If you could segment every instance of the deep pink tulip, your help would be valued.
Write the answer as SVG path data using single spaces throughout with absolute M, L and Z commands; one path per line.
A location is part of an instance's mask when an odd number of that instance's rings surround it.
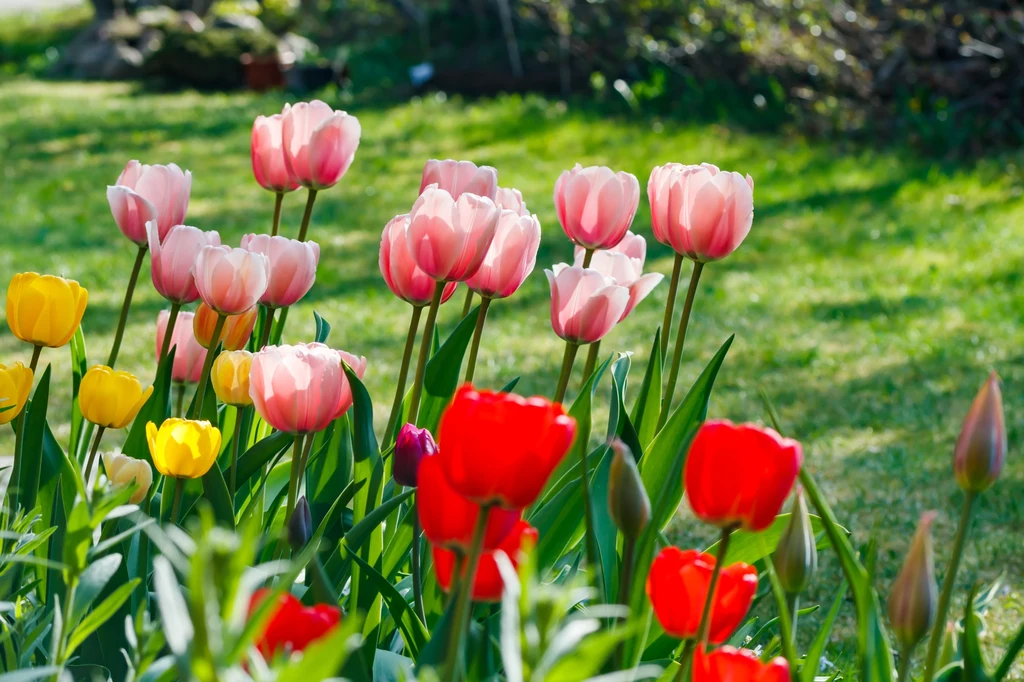
M 430 304 L 436 282 L 416 265 L 409 251 L 407 233 L 409 222 L 408 213 L 394 217 L 386 226 L 382 233 L 379 257 L 379 266 L 385 281 L 389 288 L 396 296 L 418 308 Z M 458 282 L 445 283 L 441 303 L 446 302 L 454 292 Z
M 286 105 L 283 111 L 283 141 L 286 168 L 296 182 L 310 189 L 325 189 L 334 185 L 344 176 L 351 164 L 360 141 L 361 129 L 358 119 L 342 111 L 335 111 L 327 104 L 318 99 L 308 103 L 300 102 L 292 106 Z
M 589 344 L 601 340 L 623 316 L 630 299 L 629 289 L 594 269 L 558 264 L 551 270 L 545 270 L 551 289 L 552 298 L 551 311 L 552 328 L 561 339 L 577 344 Z
M 175 349 L 175 357 L 172 369 L 172 378 L 173 382 L 194 383 L 199 382 L 206 357 L 207 351 L 195 338 L 193 330 L 193 322 L 194 312 L 182 312 L 178 315 L 172 334 L 170 348 Z M 158 313 L 156 336 L 156 352 L 159 356 L 169 322 L 170 312 L 165 310 Z
M 127 164 L 114 185 L 107 187 L 108 201 L 116 223 L 124 235 L 140 246 L 146 246 L 148 242 L 146 223 L 155 220 L 158 225 L 160 240 L 164 239 L 172 226 L 183 223 L 189 202 L 191 186 L 191 171 L 182 171 L 176 164 L 160 165 L 144 165 L 134 159 Z
M 708 262 L 725 258 L 741 244 L 751 228 L 753 216 L 753 178 L 734 172 L 723 172 L 712 164 L 690 165 L 671 163 L 653 168 L 647 188 L 652 214 L 652 226 L 655 238 L 680 254 L 699 262 Z
M 495 204 L 501 209 L 514 211 L 517 215 L 522 216 L 530 215 L 529 211 L 520 191 L 513 188 L 502 188 L 498 187 L 495 199 Z
M 219 232 L 213 231 L 205 232 L 194 227 L 183 225 L 172 226 L 161 243 L 156 222 L 152 221 L 147 225 L 151 258 L 151 273 L 153 285 L 161 296 L 173 303 L 184 304 L 193 302 L 200 297 L 195 284 L 193 269 L 197 252 L 206 245 L 221 245 Z
M 642 274 L 646 252 L 646 242 L 642 236 L 628 232 L 622 241 L 613 249 L 596 251 L 593 255 L 590 267 L 605 276 L 613 278 L 616 283 L 629 289 L 629 302 L 619 321 L 623 320 L 629 315 L 639 302 L 646 298 L 663 279 L 663 275 L 659 273 Z M 576 247 L 574 265 L 581 266 L 585 255 L 583 247 Z
M 493 241 L 480 267 L 472 277 L 466 281 L 469 288 L 487 298 L 504 298 L 510 296 L 520 287 L 527 277 L 534 269 L 541 236 L 541 225 L 535 216 L 520 216 L 510 210 L 502 210 Z
M 250 375 L 250 396 L 259 415 L 276 429 L 293 434 L 307 434 L 321 431 L 351 407 L 353 399 L 350 386 L 341 364 L 344 360 L 361 379 L 366 369 L 366 359 L 343 351 L 333 350 L 320 342 L 294 345 L 268 346 L 254 355 Z
M 251 309 L 266 292 L 269 282 L 270 261 L 265 255 L 240 248 L 208 245 L 202 248 L 196 256 L 194 267 L 196 285 L 201 298 L 210 308 L 224 315 L 236 315 Z
M 497 170 L 488 166 L 478 166 L 471 161 L 441 160 L 431 159 L 425 163 L 419 192 L 422 194 L 426 188 L 433 184 L 447 192 L 456 200 L 464 193 L 468 193 L 489 198 L 494 201 L 498 190 L 497 183 Z
M 584 168 L 577 164 L 573 169 L 562 172 L 555 185 L 554 198 L 557 215 L 564 232 L 575 244 L 588 249 L 609 249 L 618 244 L 629 229 L 638 206 L 639 198 L 639 185 L 636 177 L 626 172 L 615 172 L 606 167 L 594 166 Z
M 408 248 L 414 261 L 429 276 L 438 281 L 464 281 L 473 275 L 481 265 L 495 235 L 499 211 L 490 199 L 465 192 L 456 200 L 446 191 L 431 185 L 423 191 L 410 212 L 407 233 Z
M 264 234 L 246 234 L 241 241 L 241 247 L 249 251 L 262 254 L 269 259 L 269 283 L 265 292 L 260 299 L 260 303 L 271 308 L 283 308 L 293 305 L 306 295 L 314 283 L 320 255 L 320 247 L 316 242 L 308 241 L 302 242 L 280 236 L 271 236 Z
M 283 117 L 280 113 L 269 116 L 257 116 L 253 125 L 251 137 L 251 156 L 253 171 L 256 181 L 265 189 L 277 192 L 288 192 L 298 188 L 299 184 L 290 174 L 286 165 L 283 144 Z

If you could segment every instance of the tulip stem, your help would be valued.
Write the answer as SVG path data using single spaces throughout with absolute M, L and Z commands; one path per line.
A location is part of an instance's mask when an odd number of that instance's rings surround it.
M 15 514 L 18 509 L 18 503 L 20 479 L 21 454 L 23 446 L 24 427 L 26 404 L 14 421 L 15 441 L 14 455 L 11 474 L 8 483 L 7 491 L 11 513 Z M 34 345 L 30 362 L 30 367 L 34 383 L 35 375 L 42 349 L 42 346 Z
M 434 329 L 437 315 L 444 289 L 443 283 L 435 282 L 434 289 L 424 328 L 415 376 L 413 385 L 408 418 L 411 423 L 416 424 L 423 386 L 426 365 L 428 361 L 433 340 Z
M 790 635 L 791 651 L 796 652 L 797 633 L 799 610 L 799 594 L 786 592 L 786 597 L 787 607 L 790 613 Z
M 574 361 L 579 345 L 567 340 L 561 370 L 553 401 L 560 404 L 563 401 L 571 374 Z
M 300 459 L 298 475 L 296 486 L 296 502 L 299 496 L 299 488 L 303 485 L 306 468 L 308 460 L 315 438 L 315 434 L 309 434 L 305 439 L 301 458 Z
M 582 263 L 582 268 L 589 268 L 590 266 L 595 249 L 586 248 L 584 253 L 584 257 Z
M 271 333 L 271 337 L 268 341 L 268 343 L 272 342 L 275 344 L 279 344 L 281 340 L 288 315 L 289 307 L 281 308 L 281 314 L 274 328 L 274 332 Z
M 719 578 L 728 549 L 730 538 L 735 527 L 730 525 L 722 529 L 721 536 L 716 553 L 716 562 L 713 569 L 704 605 L 701 619 L 696 639 L 698 646 L 706 647 L 709 638 L 711 621 L 713 613 L 714 598 Z
M 291 460 L 288 492 L 285 512 L 284 523 L 286 527 L 291 517 L 294 507 L 297 495 L 297 481 L 299 469 L 301 462 L 301 455 L 304 437 L 304 434 L 297 434 L 293 440 L 293 451 Z
M 186 387 L 184 382 L 176 382 L 176 407 L 175 416 L 182 417 L 184 416 L 183 409 L 184 411 L 184 399 Z
M 900 653 L 900 658 L 898 666 L 898 671 L 897 682 L 909 682 L 909 675 L 914 647 L 910 646 L 903 649 Z
M 684 257 L 677 253 L 675 256 L 662 328 L 660 341 L 661 345 L 661 353 L 662 363 L 664 363 L 668 348 L 668 341 L 671 329 L 675 303 L 681 271 L 681 269 Z
M 384 438 L 385 449 L 393 442 L 398 421 L 401 415 L 408 372 L 414 348 L 422 310 L 422 306 L 414 306 L 409 326 L 394 398 Z
M 306 241 L 307 232 L 309 226 L 314 203 L 317 195 L 317 190 L 313 189 L 308 189 L 307 200 L 302 220 L 298 237 L 298 241 L 302 242 Z
M 473 585 L 481 554 L 487 523 L 493 504 L 486 504 L 481 506 L 476 522 L 469 553 L 467 557 L 465 574 L 462 578 L 456 602 L 454 627 L 451 633 L 443 676 L 444 682 L 455 682 L 459 676 L 464 638 L 469 626 L 469 619 L 471 612 Z
M 476 366 L 480 342 L 482 335 L 489 306 L 491 302 L 490 298 L 483 295 L 477 317 L 474 333 L 472 340 L 465 379 L 465 383 L 472 383 L 474 377 Z
M 216 356 L 219 343 L 226 322 L 227 316 L 222 313 L 218 313 L 218 317 L 213 330 L 211 344 L 211 348 L 207 351 L 197 391 L 193 416 L 194 420 L 201 418 L 205 395 L 213 363 Z
M 173 333 L 179 313 L 182 305 L 178 303 L 172 303 L 161 349 L 157 359 L 158 363 L 167 356 L 171 346 Z
M 105 427 L 99 426 L 96 432 L 87 462 L 83 479 L 83 483 L 86 489 L 89 487 L 89 481 L 95 462 L 97 453 L 101 439 L 105 431 Z
M 691 275 L 682 313 L 675 346 L 673 353 L 673 359 L 658 424 L 658 429 L 664 426 L 671 410 L 688 324 L 699 280 L 704 264 L 700 262 L 695 262 Z
M 623 534 L 623 548 L 621 560 L 620 577 L 616 602 L 627 607 L 629 602 L 629 592 L 632 581 L 632 575 L 634 566 L 635 538 Z M 618 664 L 618 669 L 624 669 L 625 665 L 623 660 L 624 652 L 624 643 L 620 643 L 617 648 L 616 657 Z
M 274 308 L 263 306 L 266 313 L 260 335 L 259 343 L 255 350 L 258 352 L 267 346 L 269 342 L 274 319 L 275 312 Z
M 959 524 L 949 565 L 944 578 L 936 616 L 929 641 L 925 661 L 925 669 L 924 682 L 932 682 L 935 671 L 935 666 L 941 643 L 957 573 L 969 530 L 971 513 L 976 493 L 968 491 L 965 495 L 961 518 Z
M 686 672 L 691 666 L 692 658 L 696 640 L 688 639 L 684 641 L 681 652 L 678 658 L 679 667 L 675 676 L 674 682 L 684 682 L 687 678 Z
M 588 566 L 595 576 L 594 583 L 600 587 L 603 583 L 599 576 L 603 567 L 599 560 L 599 553 L 597 548 L 593 517 L 590 498 L 589 475 L 587 464 L 587 448 L 580 448 L 580 462 L 581 472 L 580 483 L 584 510 L 585 532 L 585 548 Z M 602 595 L 607 599 L 608 595 Z
M 278 235 L 279 229 L 282 205 L 284 196 L 284 192 L 275 192 L 275 203 L 273 215 L 272 228 L 271 236 L 275 236 Z
M 236 405 L 235 412 L 235 417 L 234 432 L 232 442 L 232 448 L 230 464 L 229 485 L 230 498 L 233 506 L 235 502 L 237 475 L 237 463 L 240 444 L 239 443 L 241 436 L 241 427 L 243 412 L 243 407 Z
M 184 478 L 175 478 L 174 498 L 172 503 L 171 516 L 172 522 L 176 525 L 180 525 L 180 509 L 184 490 L 185 480 Z
M 583 385 L 588 380 L 595 370 L 600 351 L 600 347 L 601 341 L 599 340 L 589 345 L 589 350 L 584 367 L 583 374 Z
M 141 269 L 148 247 L 144 245 L 139 247 L 136 258 L 126 291 L 119 319 L 118 325 L 107 363 L 107 366 L 113 368 L 117 358 L 121 344 L 133 296 Z
M 472 308 L 474 297 L 474 291 L 471 289 L 467 289 L 467 294 L 465 299 L 461 317 L 464 318 L 468 315 Z
M 414 500 L 409 512 L 413 517 L 413 533 L 411 553 L 411 576 L 413 584 L 414 604 L 416 614 L 424 625 L 427 621 L 425 615 L 422 593 L 420 545 L 421 543 L 421 529 L 417 511 Z

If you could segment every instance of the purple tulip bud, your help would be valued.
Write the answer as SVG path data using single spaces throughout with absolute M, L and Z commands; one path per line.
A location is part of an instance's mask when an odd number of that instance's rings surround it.
M 393 464 L 393 476 L 396 482 L 404 486 L 415 487 L 417 483 L 419 466 L 423 458 L 434 455 L 438 452 L 438 448 L 429 430 L 417 428 L 414 424 L 406 423 L 399 432 L 395 446 Z
M 308 543 L 312 533 L 312 523 L 310 506 L 305 496 L 301 496 L 297 501 L 291 517 L 288 523 L 288 528 L 287 535 L 289 544 L 297 551 L 301 549 Z
M 982 492 L 992 485 L 999 475 L 1004 464 L 1007 442 L 1004 414 L 998 376 L 992 372 L 977 394 L 966 417 L 954 450 L 954 471 L 957 482 L 963 490 L 973 493 Z

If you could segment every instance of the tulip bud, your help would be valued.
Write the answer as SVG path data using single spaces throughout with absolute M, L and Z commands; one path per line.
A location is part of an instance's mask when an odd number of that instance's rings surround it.
M 796 595 L 806 589 L 816 570 L 817 564 L 817 555 L 815 537 L 811 523 L 810 517 L 802 491 L 798 489 L 794 499 L 790 518 L 773 555 L 773 562 L 782 587 L 789 594 Z
M 616 438 L 610 444 L 614 454 L 610 467 L 608 502 L 610 514 L 617 527 L 626 539 L 633 540 L 637 539 L 649 523 L 651 515 L 651 505 L 631 451 L 625 443 Z
M 938 587 L 935 578 L 931 531 L 936 512 L 927 512 L 922 516 L 900 573 L 892 587 L 888 604 L 889 616 L 893 631 L 905 651 L 917 645 L 929 631 L 936 616 L 938 597 Z
M 423 458 L 434 455 L 438 452 L 438 448 L 429 430 L 417 428 L 414 424 L 406 423 L 401 429 L 396 439 L 393 464 L 393 476 L 396 482 L 404 486 L 417 487 L 419 465 Z
M 301 549 L 308 543 L 312 533 L 312 524 L 310 508 L 306 497 L 302 496 L 297 501 L 291 517 L 288 523 L 288 541 L 292 548 L 297 551 Z
M 966 417 L 955 447 L 954 456 L 954 471 L 957 482 L 962 489 L 971 493 L 980 493 L 992 485 L 1003 467 L 1007 445 L 1005 422 L 998 376 L 992 372 L 977 394 Z

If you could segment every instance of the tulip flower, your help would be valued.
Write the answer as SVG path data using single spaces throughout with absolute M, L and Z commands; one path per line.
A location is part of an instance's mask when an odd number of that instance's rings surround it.
M 89 369 L 82 378 L 78 396 L 79 404 L 83 418 L 102 428 L 123 429 L 133 420 L 153 392 L 152 386 L 145 389 L 134 375 L 124 371 L 115 371 L 108 367 L 97 365 Z
M 736 425 L 726 420 L 704 422 L 691 445 L 685 464 L 684 479 L 686 495 L 691 508 L 699 519 L 723 529 L 738 527 L 755 532 L 764 530 L 771 525 L 792 488 L 802 463 L 802 448 L 799 442 L 781 436 L 772 429 L 750 424 Z
M 647 594 L 660 624 L 670 636 L 681 639 L 696 638 L 716 563 L 712 555 L 692 550 L 681 550 L 675 547 L 667 547 L 658 554 L 651 565 L 646 586 Z M 757 569 L 744 563 L 735 563 L 721 569 L 715 591 L 710 626 L 708 632 L 710 641 L 716 644 L 723 642 L 734 632 L 748 612 L 757 589 Z
M 815 535 L 804 496 L 799 488 L 794 498 L 789 521 L 780 538 L 772 559 L 780 583 L 787 594 L 796 595 L 804 591 L 809 584 L 817 567 L 817 552 Z
M 160 242 L 164 239 L 172 227 L 183 223 L 189 202 L 192 178 L 190 171 L 182 171 L 176 164 L 160 165 L 144 165 L 133 159 L 127 164 L 114 185 L 107 187 L 107 198 L 116 223 L 123 234 L 144 249 L 148 243 L 146 223 L 156 220 Z
M 229 315 L 225 317 L 218 339 L 213 338 L 216 331 L 219 315 L 204 302 L 200 302 L 192 319 L 194 336 L 197 342 L 206 349 L 215 350 L 218 343 L 223 343 L 224 350 L 235 351 L 245 348 L 252 334 L 258 314 L 256 305 L 240 314 Z
M 251 309 L 265 293 L 269 283 L 269 260 L 266 256 L 243 249 L 208 245 L 199 250 L 194 265 L 196 285 L 202 300 L 211 308 L 222 315 L 237 315 Z
M 499 209 L 506 210 L 510 210 L 521 216 L 527 216 L 531 215 L 523 198 L 521 193 L 518 189 L 510 188 L 502 188 L 498 187 L 494 200 Z
M 413 259 L 420 268 L 436 281 L 463 281 L 469 278 L 479 269 L 494 238 L 500 211 L 488 197 L 465 193 L 455 199 L 446 191 L 432 185 L 426 188 L 414 204 L 409 216 L 409 225 L 406 233 L 408 247 Z
M 382 232 L 379 256 L 379 266 L 386 284 L 394 295 L 416 307 L 429 305 L 436 282 L 417 265 L 409 251 L 407 233 L 409 225 L 408 213 L 394 217 L 386 226 Z M 442 292 L 441 303 L 446 302 L 454 292 L 458 282 L 446 282 Z
M 791 682 L 791 676 L 788 662 L 783 657 L 777 657 L 767 663 L 762 663 L 754 652 L 729 646 L 724 646 L 706 654 L 703 646 L 698 646 L 694 654 L 692 669 L 692 682 Z
M 608 511 L 613 521 L 627 542 L 635 542 L 651 520 L 651 504 L 631 451 L 620 439 L 616 438 L 611 444 L 613 456 L 610 467 L 608 490 Z
M 478 166 L 470 161 L 441 160 L 431 159 L 425 163 L 419 190 L 421 195 L 430 185 L 435 185 L 449 194 L 456 200 L 464 193 L 472 194 L 494 200 L 498 191 L 496 169 L 488 166 Z
M 900 573 L 892 586 L 888 603 L 888 612 L 893 631 L 902 648 L 903 655 L 910 656 L 913 649 L 925 637 L 935 621 L 938 598 L 938 588 L 935 575 L 931 530 L 936 514 L 928 511 L 922 516 Z
M 206 474 L 215 462 L 220 450 L 221 442 L 221 431 L 209 422 L 176 418 L 168 418 L 158 428 L 154 422 L 148 422 L 146 432 L 150 453 L 155 467 L 162 475 L 178 478 L 199 478 Z
M 504 553 L 509 559 L 514 567 L 518 566 L 520 553 L 525 545 L 535 545 L 538 538 L 538 531 L 525 521 L 518 521 L 496 548 L 482 553 L 473 578 L 471 597 L 472 601 L 493 603 L 500 601 L 504 587 L 504 583 L 495 558 L 498 552 Z M 461 565 L 464 578 L 465 565 L 453 551 L 434 545 L 433 550 L 434 568 L 440 587 L 447 593 L 450 588 L 456 564 Z
M 194 302 L 200 297 L 196 287 L 193 269 L 197 252 L 206 245 L 220 246 L 220 234 L 215 231 L 204 232 L 194 227 L 183 225 L 173 225 L 161 241 L 156 222 L 151 220 L 147 225 L 151 255 L 151 272 L 153 284 L 158 293 L 173 304 L 181 305 Z
M 320 248 L 317 243 L 310 241 L 302 242 L 279 236 L 271 236 L 263 234 L 247 234 L 242 238 L 241 247 L 251 252 L 263 254 L 269 260 L 269 283 L 259 302 L 270 309 L 285 308 L 295 304 L 306 295 L 315 282 L 316 272 L 320 256 Z
M 551 323 L 556 335 L 569 343 L 577 345 L 593 343 L 603 338 L 625 314 L 630 302 L 630 289 L 611 278 L 594 269 L 558 264 L 551 270 L 544 270 L 550 285 L 552 298 L 551 309 Z
M 287 538 L 290 546 L 296 551 L 300 551 L 309 542 L 313 531 L 310 506 L 305 496 L 301 496 L 298 500 L 290 518 L 289 518 L 287 530 Z
M 33 371 L 20 362 L 9 365 L 0 365 L 0 425 L 7 424 L 14 420 L 23 411 L 33 384 Z
M 998 376 L 992 372 L 977 394 L 965 419 L 954 450 L 954 471 L 957 482 L 962 489 L 970 493 L 979 493 L 989 488 L 995 481 L 1003 468 L 1007 446 L 1006 427 Z
M 589 267 L 605 276 L 614 279 L 616 284 L 625 287 L 629 290 L 629 300 L 618 322 L 623 321 L 642 300 L 647 297 L 665 277 L 659 273 L 642 273 L 646 254 L 646 242 L 642 236 L 627 232 L 622 241 L 612 249 L 598 251 L 594 253 Z M 574 266 L 582 266 L 585 256 L 585 250 L 581 247 L 576 247 L 574 257 Z
M 250 395 L 250 372 L 253 360 L 253 354 L 245 350 L 223 351 L 215 360 L 211 372 L 211 382 L 218 399 L 225 404 L 237 407 L 242 407 L 254 404 Z
M 171 314 L 165 310 L 158 313 L 156 336 L 157 357 L 158 361 L 163 357 L 161 352 L 166 342 L 169 348 L 176 348 L 174 363 L 171 371 L 172 381 L 180 383 L 198 383 L 207 354 L 207 350 L 196 340 L 193 327 L 194 314 L 190 312 L 180 313 L 179 318 L 171 333 L 170 341 L 166 339 Z
M 286 105 L 282 113 L 282 137 L 286 170 L 295 182 L 312 190 L 326 189 L 337 183 L 346 173 L 352 162 L 360 141 L 361 129 L 358 119 L 342 111 L 335 111 L 327 104 L 318 99 L 308 103 L 301 102 L 292 106 Z
M 410 487 L 417 487 L 418 473 L 422 459 L 435 455 L 439 451 L 430 431 L 425 428 L 421 429 L 408 422 L 400 429 L 395 444 L 392 468 L 393 477 L 398 484 Z
M 253 172 L 257 183 L 265 189 L 281 194 L 295 190 L 299 187 L 299 183 L 290 173 L 286 165 L 283 138 L 283 114 L 275 114 L 271 116 L 257 116 L 254 122 L 251 135 L 251 156 Z
M 285 592 L 276 597 L 276 603 L 272 608 L 272 615 L 256 641 L 257 648 L 266 660 L 270 660 L 278 654 L 290 655 L 295 652 L 303 651 L 311 644 L 329 634 L 337 628 L 341 619 L 341 611 L 336 605 L 320 604 L 305 608 L 300 601 L 289 593 Z M 256 591 L 250 601 L 249 616 L 252 617 L 259 605 L 271 595 L 271 591 L 265 588 Z
M 114 488 L 124 488 L 132 485 L 136 486 L 129 499 L 131 504 L 139 504 L 146 498 L 153 481 L 152 469 L 148 462 L 119 453 L 104 452 L 102 456 L 103 467 L 110 485 Z
M 617 173 L 606 167 L 593 166 L 584 168 L 577 163 L 574 169 L 562 172 L 555 185 L 554 198 L 557 215 L 564 232 L 573 243 L 588 250 L 607 249 L 614 247 L 623 239 L 631 224 L 639 203 L 639 186 L 637 178 L 631 174 L 623 172 Z
M 500 215 L 493 240 L 478 270 L 466 282 L 468 287 L 485 298 L 492 299 L 504 298 L 512 295 L 519 288 L 535 267 L 541 234 L 541 225 L 535 216 L 520 216 L 509 210 L 503 210 Z
M 7 291 L 6 304 L 7 323 L 15 337 L 37 347 L 62 347 L 72 339 L 80 324 L 88 301 L 88 291 L 76 281 L 50 275 L 42 275 L 32 272 L 22 272 L 13 277 Z

